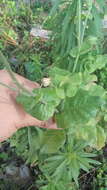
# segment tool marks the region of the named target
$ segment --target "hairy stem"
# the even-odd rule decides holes
[[[10,90],[17,91],[17,89],[9,86],[1,82],[0,81],[0,85],[1,85],[10,89]]]
[[[11,78],[15,84],[18,88],[18,89],[22,90],[22,92],[26,93],[27,96],[30,96],[28,95],[32,96],[33,94],[19,83],[11,69],[11,68],[7,60],[4,56],[0,50],[0,61],[5,65],[6,69],[8,72]]]

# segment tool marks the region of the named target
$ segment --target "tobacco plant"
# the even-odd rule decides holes
[[[42,190],[69,189],[69,190],[74,189],[73,185],[74,181],[78,188],[78,179],[81,169],[87,172],[91,169],[93,164],[99,164],[99,162],[95,160],[96,155],[90,152],[88,148],[99,150],[106,144],[106,127],[107,117],[106,90],[101,86],[98,83],[96,72],[101,70],[107,63],[107,55],[101,53],[100,47],[100,43],[103,37],[101,30],[101,19],[103,18],[104,10],[104,1],[82,0],[77,1],[73,0],[67,1],[57,0],[52,10],[49,20],[53,21],[53,37],[55,44],[53,51],[54,53],[54,64],[48,68],[48,76],[50,79],[50,83],[48,87],[44,88],[34,89],[30,94],[17,83],[18,87],[22,89],[21,93],[17,97],[17,102],[21,103],[26,111],[38,119],[43,120],[47,120],[51,118],[55,121],[59,129],[57,130],[28,129],[29,150],[23,155],[29,156],[27,161],[33,163],[38,162],[39,167],[44,177],[43,185],[41,188]],[[26,137],[22,135],[21,137],[17,135],[11,140],[14,145],[14,138],[20,141],[20,137],[24,141]],[[10,69],[6,63],[7,70],[11,73]]]

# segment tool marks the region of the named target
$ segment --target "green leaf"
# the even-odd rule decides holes
[[[64,131],[60,130],[61,131],[56,130],[58,131],[54,130],[49,130],[45,132],[44,131],[44,136],[42,142],[41,149],[40,147],[40,152],[43,153],[47,154],[50,153],[54,153],[58,151],[59,149],[60,148],[64,145],[65,141],[65,135]]]
[[[57,67],[53,67],[49,72],[50,78],[51,76],[52,83],[56,86],[63,86],[61,85],[66,84],[69,80],[69,76],[72,74],[68,71],[63,69],[61,69]]]
[[[106,54],[104,55],[98,55],[94,57],[93,56],[93,61],[90,62],[90,60],[87,65],[86,63],[85,70],[86,71],[92,73],[98,69],[102,69],[107,63],[107,55]]]
[[[55,111],[55,107],[52,103],[48,103],[46,102],[47,103],[42,104],[44,103],[40,103],[36,104],[32,114],[33,117],[35,117],[40,120],[47,120],[52,117]]]
[[[97,38],[93,36],[89,36],[83,43],[81,46],[80,50],[79,51],[78,47],[73,48],[70,53],[71,56],[75,58],[76,58],[79,53],[80,56],[85,54],[89,52],[91,49],[92,51],[93,46],[96,45],[97,41]]]
[[[90,86],[92,87],[89,88],[89,93],[91,96],[95,96],[104,97],[106,93],[105,89],[101,86],[97,85],[98,84],[92,83],[94,84]]]
[[[64,99],[65,97],[65,93],[63,88],[56,88],[56,93],[59,98]]]
[[[30,113],[30,110],[32,115],[32,109],[35,105],[35,101],[36,103],[35,98],[36,97],[28,96],[27,96],[23,94],[19,94],[16,98],[16,101],[21,104],[22,104],[24,108],[26,111],[26,112]]]
[[[68,97],[72,97],[76,95],[78,88],[76,85],[69,84],[68,86],[67,84],[66,95]]]
[[[66,160],[64,160],[64,161],[60,163],[60,164],[56,169],[52,177],[55,178],[56,176],[56,181],[59,181],[61,177],[61,173],[63,177],[63,173],[65,172],[66,168]]]
[[[96,143],[97,141],[96,126],[94,125],[95,126],[91,125],[93,126],[88,125],[82,126],[84,125],[81,125],[77,127],[76,130],[75,135],[76,133],[77,140],[80,139],[84,140],[88,143],[87,144],[93,147]]]
[[[39,166],[42,171],[46,173],[45,174],[49,175],[53,174],[60,164],[65,160],[63,155],[59,153],[56,155],[54,155],[52,156],[47,159],[45,159],[45,165],[44,163],[40,165]],[[57,158],[58,157],[58,159],[54,159]],[[60,159],[59,157],[60,154]]]
[[[85,165],[80,162],[79,164],[81,169],[87,172],[89,172],[89,170]]]
[[[42,172],[46,172],[44,173],[49,176],[49,178],[55,182],[65,179],[66,179],[67,183],[68,183],[71,181],[72,177],[73,179],[76,183],[78,186],[78,178],[80,170],[81,169],[86,170],[84,171],[89,171],[90,168],[92,168],[92,164],[99,164],[99,162],[95,160],[90,159],[91,157],[95,157],[96,156],[95,154],[87,153],[85,152],[83,147],[87,147],[86,146],[81,140],[78,144],[76,144],[74,139],[73,138],[73,142],[71,147],[70,148],[68,144],[68,149],[63,149],[63,152],[59,152],[56,154],[52,156],[47,159],[44,160],[46,161],[42,163],[40,167],[40,170],[41,168]],[[78,146],[80,147],[78,150]]]
[[[96,148],[99,150],[103,147],[105,146],[106,136],[106,135],[103,128],[99,126],[97,128],[97,144]]]
[[[104,121],[106,121],[107,123],[107,112],[104,117]]]
[[[79,169],[79,164],[77,159],[72,159],[72,164],[71,171],[73,179],[74,179],[77,186],[80,185],[78,183]]]
[[[91,17],[93,18],[89,20],[89,22],[88,35],[92,35],[96,37],[97,36],[98,37],[102,37],[103,36],[102,27],[102,15],[99,9],[100,7],[101,9],[100,5],[98,9],[98,3],[97,5],[97,9],[95,5],[94,4],[93,8],[91,12]]]
[[[82,77],[83,77],[81,72],[77,73],[76,73],[70,76],[69,79],[68,84],[65,85],[65,92],[67,97],[71,97],[75,96],[75,95],[77,91],[79,87],[80,89],[80,86],[82,83],[83,82]]]
[[[56,108],[60,102],[61,99],[58,96],[56,92],[55,88],[39,88],[41,89],[37,89],[33,90],[33,93],[35,93],[35,97],[29,97],[22,94],[18,95],[17,98],[17,102],[23,105],[23,106],[26,111],[27,112],[38,119],[43,120],[47,120],[51,117],[52,117],[54,113]]]
[[[89,92],[84,90],[79,90],[75,96],[71,98],[66,98],[65,102],[64,103],[62,112],[58,114],[56,114],[56,119],[58,126],[63,128],[68,127],[73,127],[75,125],[86,124],[90,119],[95,118],[98,111],[101,105],[103,105],[104,102],[103,101],[100,97],[94,96],[90,96]]]
[[[92,74],[87,73],[89,72],[85,72],[83,73],[82,74],[82,79],[83,83],[83,87],[84,89],[85,85],[87,85],[93,82],[96,82],[97,80],[97,76]]]
[[[39,101],[35,106],[34,111],[34,116],[41,120],[47,120],[51,117],[52,117],[54,113],[56,108],[59,104],[61,99],[60,99],[56,93],[56,92],[55,88],[43,88],[39,90],[42,95]],[[38,90],[35,90],[35,93],[38,94]]]

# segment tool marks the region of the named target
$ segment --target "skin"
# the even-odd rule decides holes
[[[13,88],[17,89],[17,91],[14,91],[2,85],[0,85],[0,142],[1,142],[12,136],[17,130],[23,127],[32,126],[36,126],[44,128],[55,129],[57,129],[57,127],[54,121],[51,119],[48,121],[41,121],[33,117],[24,111],[22,105],[18,104],[15,99],[17,95],[18,94],[18,90],[15,84],[13,82],[10,76],[6,70],[0,70],[0,82],[5,84],[12,88]],[[14,73],[15,75],[15,76],[19,82],[21,84],[27,89],[31,92],[33,88],[38,88],[40,87],[38,83],[34,82],[31,81],[19,75]]]

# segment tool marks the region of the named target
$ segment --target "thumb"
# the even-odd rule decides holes
[[[26,114],[25,118],[21,121],[16,124],[16,128],[19,129],[25,127],[32,126],[36,126],[41,128],[54,129],[58,129],[56,123],[51,119],[50,119],[47,121],[42,121],[35,118],[28,114]]]

